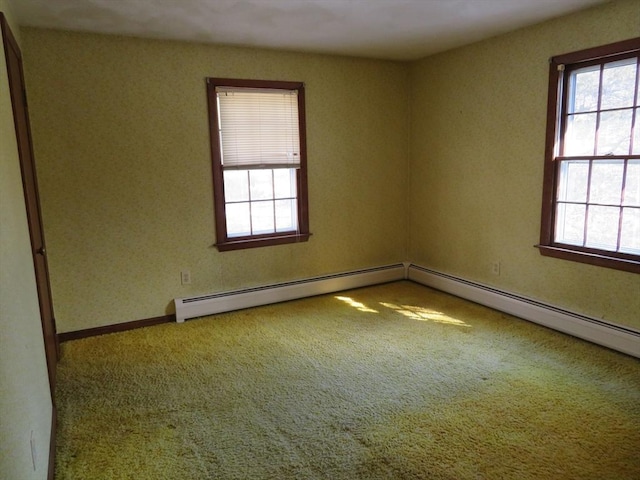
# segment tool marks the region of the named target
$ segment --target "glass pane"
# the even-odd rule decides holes
[[[274,201],[261,201],[259,202],[252,202],[251,209],[251,217],[253,230],[253,234],[273,233],[275,231],[274,226]]]
[[[624,170],[624,161],[620,160],[612,160],[608,161],[594,161],[592,168],[590,194],[589,203],[612,204],[619,205],[621,200],[623,172]]]
[[[586,202],[589,167],[589,162],[584,160],[577,161],[562,161],[560,168],[560,175],[558,195],[558,200],[573,202]]]
[[[611,112],[604,112],[601,114],[598,135],[598,155],[606,155],[610,154],[619,155],[625,155],[629,153],[629,149],[631,134],[631,128],[632,110],[620,110]]]
[[[273,171],[274,173],[274,192],[275,198],[296,198],[296,182],[295,169],[277,169]]]
[[[223,172],[224,182],[225,200],[228,202],[249,201],[249,193],[248,170],[227,170]]]
[[[276,231],[280,232],[285,231],[293,231],[297,230],[297,209],[295,200],[275,200]]]
[[[585,246],[589,247],[615,251],[617,247],[617,242],[619,221],[620,207],[591,206],[589,210],[587,232],[587,236]]]
[[[584,228],[586,207],[581,205],[558,203],[557,210],[555,232],[555,241],[557,242],[582,246],[584,237]]]
[[[568,122],[566,132],[564,139],[564,156],[593,155],[594,151],[596,126],[596,121],[597,113],[589,114],[571,115],[566,118]]]
[[[636,114],[636,121],[633,144],[633,154],[640,154],[640,108],[636,108],[635,111],[636,111],[635,116]],[[638,97],[640,100],[640,91]]]
[[[272,169],[262,169],[258,170],[250,170],[250,184],[251,200],[258,200],[273,199],[273,184]]]
[[[622,225],[620,245],[620,251],[625,253],[640,254],[640,209],[636,208],[624,208],[623,211]]]
[[[604,65],[602,90],[601,109],[608,109],[626,107],[632,106],[634,101],[634,95],[636,75],[636,58],[630,58],[625,60],[609,63]]]
[[[640,160],[628,160],[624,197],[624,205],[631,206],[640,206]]]
[[[599,87],[599,65],[577,70],[573,72],[570,81],[570,90],[569,94],[570,102],[568,113],[591,111],[597,110]]]
[[[249,203],[238,203],[236,204],[226,204],[226,213],[227,235],[229,237],[243,236],[251,234],[250,212]]]

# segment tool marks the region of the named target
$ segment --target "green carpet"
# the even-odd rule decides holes
[[[410,282],[400,282],[187,321],[63,343],[58,383],[57,479],[451,479],[640,479],[640,361]]]

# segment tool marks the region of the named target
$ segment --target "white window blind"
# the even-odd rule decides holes
[[[298,168],[300,164],[300,150],[298,116],[298,96],[295,90],[258,89],[234,87],[216,87],[219,114],[220,140],[222,155],[222,165],[224,169],[234,168],[241,169],[266,168]]]

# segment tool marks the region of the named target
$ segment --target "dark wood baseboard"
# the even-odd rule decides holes
[[[54,402],[52,409],[51,433],[50,438],[49,459],[47,479],[50,480],[54,480],[55,476],[55,463],[56,445],[57,423],[57,410]]]
[[[68,341],[106,334],[119,332],[171,322],[175,322],[175,315],[165,315],[162,316],[122,323],[100,327],[61,333],[58,334],[58,339],[60,343]]]

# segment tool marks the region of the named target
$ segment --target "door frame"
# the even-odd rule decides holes
[[[55,408],[55,392],[56,366],[59,356],[59,345],[55,322],[44,233],[32,140],[29,118],[21,51],[4,15],[0,11],[0,20],[8,79],[20,165],[34,267],[45,351],[52,403]]]

